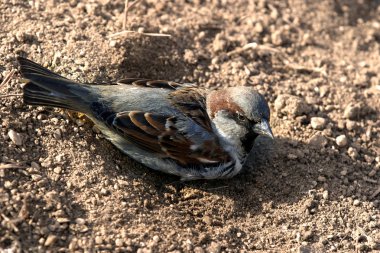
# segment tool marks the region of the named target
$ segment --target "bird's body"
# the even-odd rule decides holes
[[[224,93],[219,91],[210,91],[189,85],[183,85],[172,82],[132,78],[122,80],[113,85],[97,85],[79,84],[56,74],[27,59],[19,58],[21,73],[28,82],[24,87],[24,100],[26,104],[35,105],[43,105],[73,110],[83,113],[91,119],[100,130],[115,146],[134,159],[150,168],[179,176],[184,180],[203,179],[230,178],[240,172],[255,139],[258,134],[272,135],[268,124],[269,118],[269,109],[263,97],[248,87],[230,88]],[[263,125],[264,132],[254,131],[253,124],[254,120],[258,120],[254,125]],[[246,113],[250,114],[249,119],[237,118]],[[247,97],[248,101],[235,101],[239,97]],[[244,107],[261,107],[251,114],[251,108]]]

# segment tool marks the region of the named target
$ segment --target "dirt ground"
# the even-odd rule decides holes
[[[2,0],[0,4],[0,110],[0,252],[34,251],[121,252],[353,252],[380,252],[380,1],[371,0],[277,0],[190,0],[167,1],[144,0],[129,11],[126,29],[137,33],[118,34],[123,28],[124,0],[97,0]],[[271,109],[271,123],[276,140],[258,139],[245,172],[230,180],[180,182],[176,177],[152,171],[126,157],[99,134],[90,123],[71,117],[65,111],[41,107],[30,107],[23,104],[21,97],[4,95],[21,93],[21,81],[17,72],[8,82],[7,77],[17,68],[16,55],[25,56],[69,78],[84,82],[99,83],[114,81],[126,77],[142,77],[195,83],[208,87],[246,85],[253,86],[268,98]],[[151,36],[141,33],[162,33],[170,36]]]

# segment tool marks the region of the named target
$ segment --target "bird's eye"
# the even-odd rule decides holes
[[[240,121],[244,121],[245,119],[245,118],[241,113],[237,113],[237,119]]]

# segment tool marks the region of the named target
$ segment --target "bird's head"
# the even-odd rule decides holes
[[[208,113],[219,133],[238,148],[240,148],[242,153],[246,154],[249,153],[253,145],[255,138],[259,135],[267,136],[273,139],[274,137],[269,124],[270,116],[270,110],[264,97],[252,88],[250,87],[232,87],[210,92],[207,98],[207,107]]]

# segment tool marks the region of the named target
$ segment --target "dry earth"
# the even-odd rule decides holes
[[[21,55],[37,61],[67,77],[81,81],[98,83],[112,81],[128,76],[154,78],[196,83],[208,87],[247,85],[253,86],[268,98],[272,112],[271,122],[277,139],[272,142],[264,138],[257,141],[247,170],[233,179],[220,181],[179,182],[178,178],[152,171],[136,163],[122,154],[93,129],[91,124],[68,116],[67,112],[43,107],[34,108],[24,105],[18,96],[0,97],[0,251],[9,252],[31,251],[126,252],[351,252],[380,251],[380,124],[380,1],[360,0],[277,0],[193,0],[164,1],[144,0],[129,12],[127,29],[141,32],[121,35],[114,34],[122,31],[124,0],[94,0],[2,0],[0,4],[0,70],[1,94],[21,94],[21,81],[17,72],[8,83],[5,78],[17,68],[15,57]],[[146,36],[140,33],[168,33],[171,37]]]

